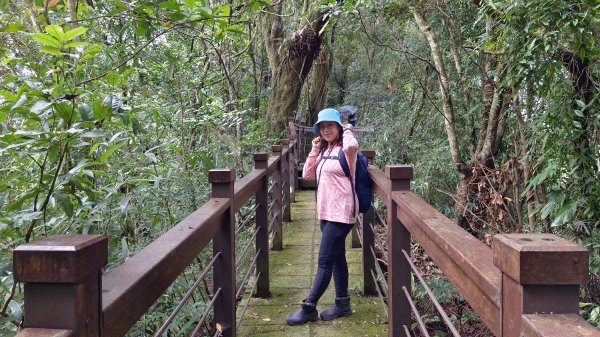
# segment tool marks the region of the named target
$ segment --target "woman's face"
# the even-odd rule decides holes
[[[324,121],[319,123],[320,132],[322,137],[329,143],[333,143],[338,139],[339,135],[339,127],[338,123],[329,121]]]

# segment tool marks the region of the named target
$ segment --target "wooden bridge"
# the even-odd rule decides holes
[[[72,336],[107,337],[124,336],[197,257],[208,249],[213,258],[158,330],[152,332],[153,336],[176,336],[169,327],[184,304],[201,284],[211,284],[211,293],[197,313],[192,336],[337,336],[429,336],[411,295],[412,284],[423,278],[410,257],[411,240],[422,247],[495,336],[555,337],[600,336],[600,332],[579,316],[579,286],[588,279],[588,253],[584,248],[559,237],[547,234],[515,234],[495,235],[491,249],[476,239],[409,190],[414,168],[406,165],[388,165],[383,170],[373,166],[369,168],[375,192],[388,211],[382,216],[387,236],[387,270],[385,276],[376,260],[373,248],[376,215],[373,209],[361,216],[359,237],[354,235],[354,249],[350,251],[352,299],[356,314],[336,322],[316,322],[300,327],[288,328],[282,323],[286,313],[294,310],[310,285],[314,248],[307,248],[308,240],[292,236],[302,233],[318,234],[313,226],[315,213],[301,206],[312,200],[298,190],[297,167],[304,153],[306,128],[290,123],[292,132],[280,145],[273,145],[271,153],[254,153],[255,169],[237,181],[234,169],[211,170],[212,198],[170,230],[118,267],[102,275],[108,256],[107,239],[101,235],[75,235],[50,237],[17,247],[13,252],[15,281],[24,283],[25,307],[24,329],[16,336],[65,337]],[[311,251],[301,259],[285,260],[283,253],[297,249]],[[374,326],[350,334],[346,328],[366,322],[365,314]],[[250,208],[253,215],[237,223],[235,214],[243,207]],[[454,337],[460,335],[442,310],[440,314]],[[244,247],[236,247],[236,237],[242,233],[251,239]],[[306,271],[306,275],[290,273],[291,269]],[[441,309],[436,299],[431,297],[435,307]],[[332,300],[325,295],[323,306]],[[311,236],[311,245],[318,237]]]

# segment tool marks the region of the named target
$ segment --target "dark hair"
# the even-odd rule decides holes
[[[335,145],[340,146],[342,146],[343,142],[343,129],[341,126],[337,125],[338,127],[338,137],[335,141]],[[328,142],[322,137],[324,136],[320,136],[320,149],[322,154],[329,146]]]

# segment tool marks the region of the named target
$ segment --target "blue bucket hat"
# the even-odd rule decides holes
[[[320,132],[319,123],[325,121],[336,122],[341,126],[339,127],[343,127],[341,120],[340,114],[336,109],[330,108],[329,108],[321,110],[318,114],[318,118],[317,122],[313,125],[313,133],[317,135],[317,136],[321,136]]]

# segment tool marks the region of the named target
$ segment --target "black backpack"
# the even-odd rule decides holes
[[[352,186],[353,194],[355,193],[358,199],[360,213],[364,213],[368,211],[372,204],[373,197],[372,186],[372,182],[368,174],[368,159],[360,150],[357,154],[357,158],[355,176],[355,180],[356,184],[353,183],[351,178],[349,166],[342,148],[341,147],[337,156],[322,156],[321,159],[335,159],[339,160],[341,166],[346,176],[349,179]]]

